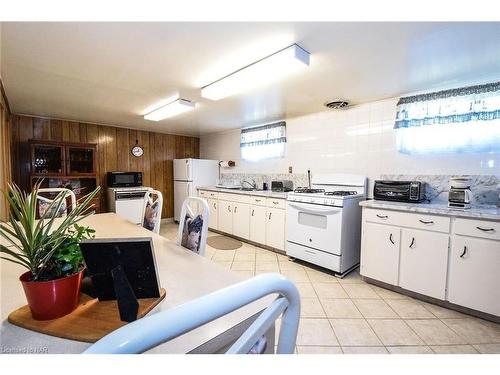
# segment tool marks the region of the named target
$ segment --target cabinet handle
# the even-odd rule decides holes
[[[252,216],[253,218],[254,214],[254,209],[252,209],[251,217]]]
[[[255,199],[256,202],[261,202],[261,199]]]
[[[271,202],[274,204],[278,204],[280,202],[274,201]]]
[[[234,209],[234,213],[238,212],[237,211],[237,206],[235,206]]]
[[[464,249],[461,255],[460,256],[462,259],[467,253],[467,246],[464,246]]]
[[[424,224],[432,224],[435,222],[433,221],[427,221],[419,219],[420,222]]]
[[[382,215],[376,214],[377,217],[382,219],[386,219],[389,217],[386,215]]]
[[[271,220],[271,217],[272,213],[269,213],[269,220]]]
[[[394,234],[390,233],[389,239],[392,244],[396,244],[395,243],[393,240],[393,235]]]
[[[479,230],[486,232],[492,232],[496,230],[493,228],[484,228],[477,226],[476,228]]]
[[[231,212],[230,206],[228,204],[228,211]]]
[[[214,209],[217,209],[216,203],[214,201]]]
[[[412,240],[409,246],[409,248],[413,248],[413,246],[415,242],[415,238],[413,237],[412,236]]]

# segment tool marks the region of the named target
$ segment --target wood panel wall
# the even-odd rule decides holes
[[[0,79],[0,190],[6,191],[8,187],[8,183],[11,182],[11,173],[10,144],[9,140],[10,136],[10,114],[7,100],[1,79]],[[8,214],[8,203],[4,195],[0,191],[0,221],[6,221]]]
[[[107,171],[143,171],[143,185],[152,187],[162,192],[164,199],[162,214],[163,219],[173,217],[173,159],[180,158],[199,158],[199,138],[151,132],[94,124],[17,115],[12,115],[11,122],[12,172],[14,181],[25,189],[29,189],[29,175],[30,171],[28,143],[28,139],[52,140],[74,142],[96,143],[98,147],[100,182],[104,190],[102,196],[102,208],[107,207],[105,199],[106,180],[105,176]],[[145,154],[141,157],[136,157],[131,154],[131,149],[136,143],[143,148]]]

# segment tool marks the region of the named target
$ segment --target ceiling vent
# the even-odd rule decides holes
[[[349,104],[347,101],[341,100],[335,100],[333,101],[329,101],[324,104],[327,108],[333,109],[337,110],[338,109],[346,108]]]

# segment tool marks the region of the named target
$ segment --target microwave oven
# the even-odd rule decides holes
[[[425,198],[425,183],[418,181],[398,181],[376,180],[374,186],[374,199],[378,200],[382,200],[406,202],[422,202]]]
[[[107,172],[107,187],[138,187],[142,186],[142,172]]]

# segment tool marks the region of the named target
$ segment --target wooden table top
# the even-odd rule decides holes
[[[161,286],[166,289],[167,296],[152,313],[168,309],[198,297],[242,281],[242,277],[205,258],[178,246],[173,242],[141,227],[130,223],[113,213],[95,214],[79,224],[89,225],[96,230],[96,238],[120,238],[153,237],[154,250]],[[20,352],[27,351],[55,353],[80,353],[91,344],[46,335],[34,332],[12,325],[6,320],[9,313],[27,302],[18,277],[25,271],[22,267],[7,261],[0,261],[0,285],[1,317],[0,342],[2,352]],[[236,311],[155,348],[150,352],[163,353],[187,353],[199,347],[261,311],[272,301],[273,297],[269,296]]]

